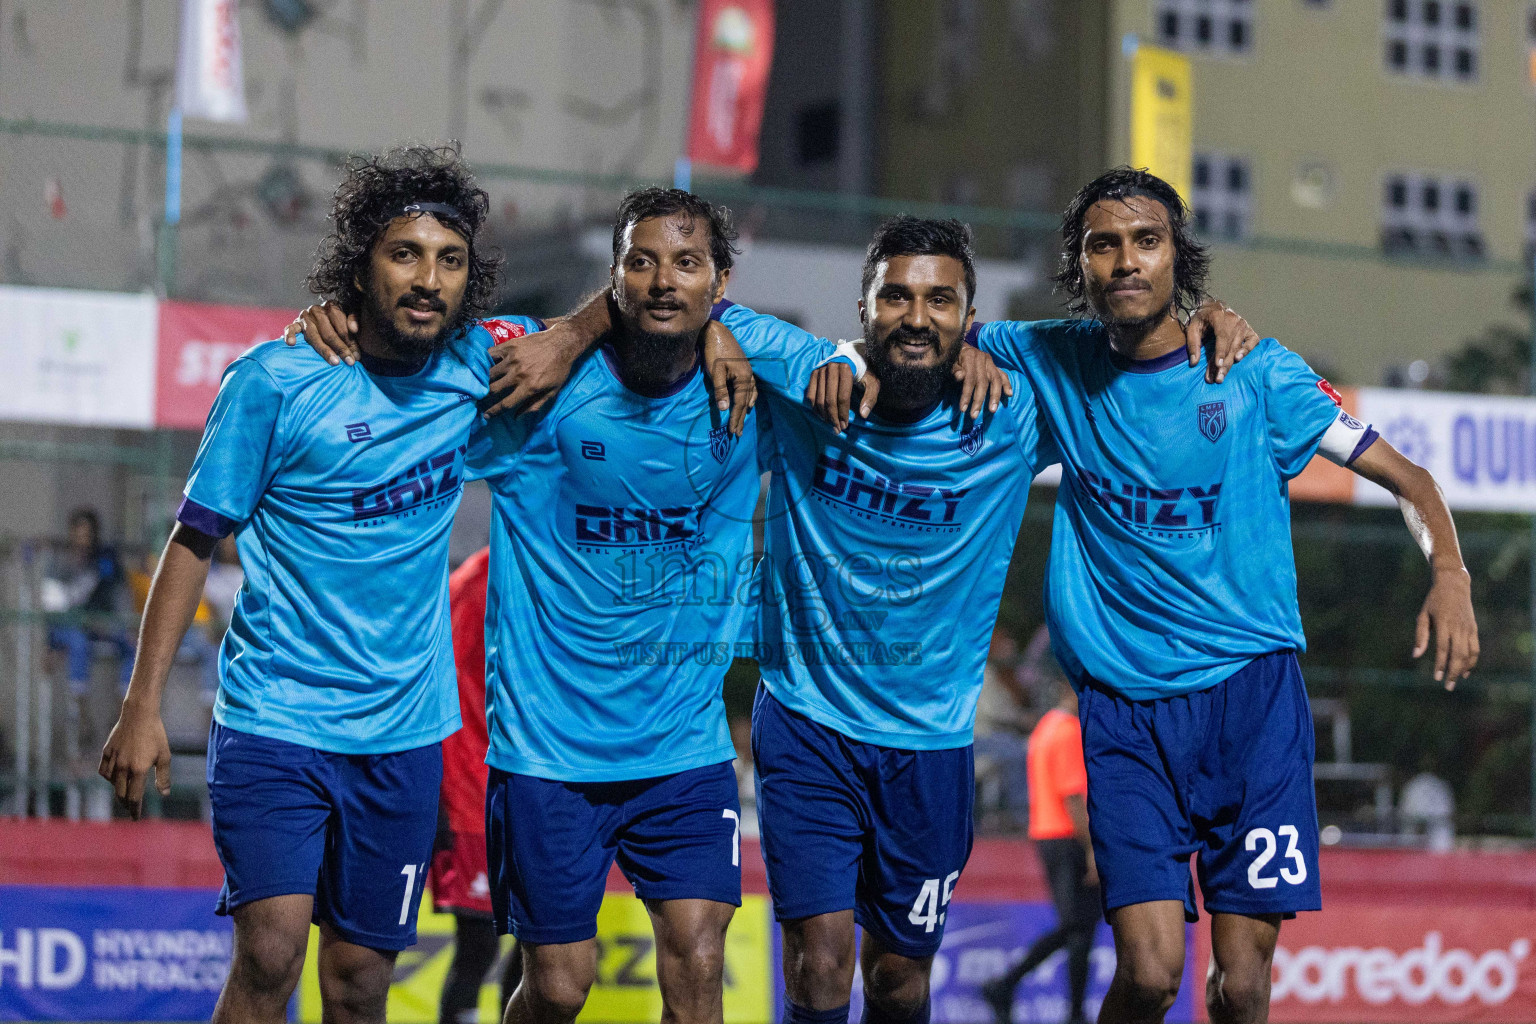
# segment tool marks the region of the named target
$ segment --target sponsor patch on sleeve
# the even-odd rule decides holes
[[[522,325],[498,319],[489,319],[482,321],[482,325],[492,336],[496,344],[502,344],[514,338],[525,336],[528,332]]]

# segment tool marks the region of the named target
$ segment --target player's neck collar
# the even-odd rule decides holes
[[[700,368],[700,360],[696,346],[693,362],[683,374],[671,383],[659,388],[647,388],[630,381],[623,373],[620,367],[616,352],[610,339],[605,339],[598,349],[612,375],[627,389],[642,397],[653,399],[661,399],[673,397],[681,392],[690,384]]]
[[[408,377],[420,372],[424,368],[431,357],[431,353],[422,356],[417,360],[396,360],[360,352],[359,360],[366,370],[374,375],[393,377]]]
[[[1187,361],[1187,349],[1180,347],[1159,356],[1143,360],[1133,359],[1119,353],[1112,348],[1109,349],[1111,363],[1118,369],[1128,372],[1143,374],[1155,374],[1171,368]]]

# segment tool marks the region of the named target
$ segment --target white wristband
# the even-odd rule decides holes
[[[846,358],[853,364],[855,381],[861,381],[866,372],[866,364],[862,356],[858,351],[856,342],[844,340],[840,342],[835,348],[832,358],[842,357]]]

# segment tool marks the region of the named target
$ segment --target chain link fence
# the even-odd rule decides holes
[[[1453,835],[1531,836],[1530,533],[1526,517],[1468,513],[1459,516],[1485,642],[1482,666],[1472,681],[1448,695],[1408,658],[1413,619],[1429,581],[1423,562],[1393,510],[1296,505],[1295,532],[1302,607],[1311,645],[1303,660],[1318,719],[1320,816],[1347,842],[1433,843],[1441,823],[1415,811],[1406,793],[1435,790],[1426,777],[1445,783]],[[339,151],[191,133],[185,138],[182,221],[174,230],[164,224],[165,137],[156,132],[0,120],[0,280],[13,284],[155,292],[171,298],[295,308],[311,300],[303,285],[346,155]],[[98,816],[111,812],[94,761],[115,713],[123,650],[112,638],[137,629],[131,607],[110,621],[80,622],[45,610],[42,589],[52,543],[0,529],[0,805],[18,813]],[[535,315],[561,314],[606,277],[611,214],[624,191],[644,181],[482,163],[475,169],[491,196],[490,237],[508,256],[500,307]],[[1054,259],[1057,219],[1050,214],[768,189],[733,181],[699,180],[695,190],[732,207],[744,238],[840,252],[855,260],[878,220],[895,212],[959,217],[976,227],[980,255],[1028,269],[1005,305],[1012,316],[1050,316],[1060,309],[1043,283]],[[65,434],[0,423],[0,465],[41,467],[63,479],[79,466],[108,467],[111,481],[95,496],[131,570],[142,575],[162,540],[196,436],[76,430]],[[173,797],[150,812],[197,816],[203,809],[201,753],[209,716],[196,654],[184,653],[165,704],[177,754]],[[1044,621],[1039,587],[1049,544],[1050,492],[1035,494],[1016,552],[1000,623],[1021,649]],[[85,691],[70,688],[58,631],[90,626],[90,673]],[[733,711],[745,710],[756,674],[748,662],[733,669],[726,691]],[[1333,247],[1340,259],[1380,259],[1379,252]]]

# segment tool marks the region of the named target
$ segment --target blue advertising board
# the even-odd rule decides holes
[[[0,886],[0,1020],[35,1021],[121,1021],[204,1020],[210,1017],[229,968],[232,944],[232,922],[213,913],[215,890],[94,887]]]

